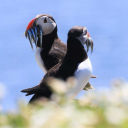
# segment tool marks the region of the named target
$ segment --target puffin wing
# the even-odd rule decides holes
[[[26,96],[39,92],[43,91],[42,90],[38,84],[37,86],[30,88],[22,90],[21,91],[21,92],[26,93],[27,93]]]
[[[58,37],[53,44],[53,46],[54,46],[64,51],[65,52],[67,52],[67,44],[63,43]]]
[[[64,58],[66,54],[67,50],[66,46],[68,46],[66,44],[60,41],[60,39],[55,39],[55,40],[48,54],[47,55],[46,57],[45,54],[46,56],[46,52],[47,51],[43,50],[40,52],[41,56],[42,59],[46,69],[47,69],[47,72],[49,70],[57,64],[61,62]]]
[[[49,70],[57,64],[61,62],[64,58],[66,54],[66,52],[58,47],[54,46],[53,45],[47,57],[48,60],[48,57],[51,62],[52,60],[52,64],[54,61],[54,65],[52,67],[51,66]]]
[[[37,86],[35,86],[31,88],[21,90],[21,92],[26,93],[27,93],[26,96],[33,94],[42,93],[49,92],[50,91],[48,86],[47,86],[46,82],[45,82],[48,77],[51,77],[55,75],[59,68],[61,64],[62,63],[59,63],[53,67],[48,71],[44,77]]]

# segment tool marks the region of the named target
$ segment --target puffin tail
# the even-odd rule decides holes
[[[21,91],[21,92],[26,93],[27,93],[26,96],[34,94],[42,91],[42,90],[38,84],[37,86],[30,88],[22,90]]]

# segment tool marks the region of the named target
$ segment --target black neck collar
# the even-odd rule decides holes
[[[57,33],[57,25],[54,30],[53,29],[52,33],[46,35],[42,35],[42,46],[41,49],[42,47],[45,52],[49,52],[52,46],[55,39],[58,38]],[[40,47],[40,39],[38,36],[37,46]]]
[[[88,58],[87,54],[84,47],[80,42],[78,39],[71,37],[69,37],[67,41],[67,54],[66,55],[69,59],[70,57],[71,62],[79,63],[83,61]]]

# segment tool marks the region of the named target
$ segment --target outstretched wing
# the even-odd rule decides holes
[[[21,91],[21,92],[26,93],[27,93],[26,96],[36,93],[43,91],[38,84],[37,86],[30,88],[22,90]]]
[[[47,87],[46,79],[49,77],[51,77],[55,75],[59,68],[61,64],[62,63],[59,63],[53,67],[45,74],[44,79],[43,77],[38,85],[31,88],[25,89],[20,92],[27,93],[26,96],[33,94],[42,93],[47,92],[51,92],[50,88],[49,87],[48,85]]]

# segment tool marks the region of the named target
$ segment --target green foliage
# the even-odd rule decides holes
[[[0,118],[0,128],[127,128],[128,126],[128,84],[126,83],[121,82],[117,79],[112,85],[112,86],[109,90],[103,89],[85,92],[85,93],[84,97],[83,95],[80,100],[70,100],[66,97],[65,96],[66,91],[61,91],[57,90],[61,88],[54,87],[55,94],[51,98],[55,100],[53,101],[49,101],[45,99],[44,100],[35,102],[35,104],[26,107],[23,102],[20,101],[18,104],[18,111],[16,112],[10,112],[2,113],[1,111]],[[65,83],[61,81],[55,80],[54,83],[60,84],[63,86],[67,86],[67,83]],[[62,92],[62,94],[58,94],[58,92]],[[62,87],[63,90],[65,88],[63,87]]]

